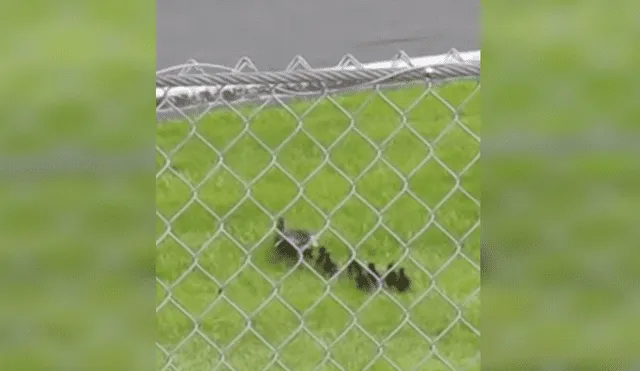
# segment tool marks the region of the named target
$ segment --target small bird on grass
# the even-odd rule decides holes
[[[364,271],[364,267],[354,258],[347,264],[346,271],[347,277],[355,280],[356,286],[359,290],[368,291],[369,281]]]
[[[370,291],[373,287],[371,281],[366,273],[362,271],[358,271],[355,276],[356,288],[363,291]]]
[[[349,278],[351,278],[356,277],[362,273],[363,269],[362,265],[359,263],[354,259],[348,264],[347,269],[347,274]]]
[[[316,262],[317,265],[319,266],[323,266],[325,262],[329,257],[327,256],[329,255],[325,247],[323,246],[319,248],[318,252],[318,256]]]
[[[302,256],[305,260],[312,259],[313,253],[313,248],[317,245],[314,234],[307,230],[299,229],[293,229],[287,230],[285,224],[285,219],[281,217],[277,219],[276,228],[277,231],[274,242],[276,256],[298,261]]]
[[[337,271],[337,266],[331,261],[330,254],[324,246],[320,246],[318,250],[318,254],[315,261],[316,267],[322,271],[322,273],[327,274],[333,275],[332,272]]]
[[[302,252],[303,258],[308,261],[312,261],[313,259],[313,251],[314,251],[313,247],[309,247]]]
[[[397,284],[398,274],[394,271],[392,269],[395,263],[393,262],[392,262],[388,264],[386,275],[384,279],[385,286],[389,289],[395,289]]]
[[[399,271],[396,283],[396,288],[397,288],[399,292],[404,292],[410,289],[411,284],[411,280],[409,278],[406,274],[404,268],[400,268]]]
[[[367,266],[368,270],[367,275],[368,278],[371,282],[372,286],[376,287],[380,285],[380,275],[376,268],[374,263],[370,262],[369,262]]]
[[[380,275],[376,268],[374,263],[370,262],[369,262],[367,266],[370,271],[370,274],[374,275],[374,276],[379,278],[380,276]]]
[[[328,252],[327,254],[323,264],[322,268],[325,274],[326,274],[330,277],[333,277],[338,271],[338,269],[337,264],[332,261]]]

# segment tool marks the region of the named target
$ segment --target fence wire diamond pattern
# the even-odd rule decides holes
[[[157,370],[479,370],[480,246],[479,226],[480,182],[477,163],[480,156],[479,83],[477,79],[420,81],[402,86],[361,86],[350,94],[327,90],[303,100],[272,94],[247,104],[218,98],[196,117],[186,115],[158,124],[157,135]],[[300,259],[296,262],[275,259],[276,218],[284,217],[288,227],[316,232],[316,240],[327,249],[340,272],[330,277],[311,259]],[[358,288],[357,279],[349,277],[346,266],[352,258],[364,265],[372,261],[380,273],[403,268],[412,283],[405,293],[383,284],[366,291]],[[305,61],[296,57],[289,67],[311,69]],[[238,66],[253,65],[246,58]],[[398,58],[410,61],[403,53]],[[175,105],[174,111],[186,111]]]

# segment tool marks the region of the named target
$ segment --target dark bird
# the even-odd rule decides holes
[[[398,276],[396,272],[392,270],[394,263],[394,262],[388,264],[386,275],[384,279],[385,286],[390,289],[395,289],[397,284]]]
[[[379,278],[380,276],[380,275],[376,268],[374,263],[370,262],[369,264],[368,262],[368,267],[370,271],[374,276]]]
[[[325,274],[326,274],[330,277],[332,277],[337,273],[338,269],[337,264],[332,261],[329,253],[327,253],[323,263],[322,268]]]
[[[275,253],[278,258],[286,257],[287,258],[295,258],[295,249],[285,238],[286,235],[284,218],[280,217],[277,221],[276,226],[276,234],[274,240]]]
[[[306,248],[308,249],[303,250],[303,258],[308,261],[313,261],[313,251],[314,251],[313,247]]]
[[[348,277],[353,278],[351,277],[356,277],[362,273],[363,271],[363,267],[354,259],[349,263],[347,267],[347,271]]]
[[[380,275],[378,271],[377,271],[374,263],[370,262],[367,266],[369,271],[367,274],[368,279],[370,280],[373,286],[378,286],[380,281]]]
[[[404,292],[408,290],[410,288],[411,282],[409,278],[405,273],[405,272],[404,268],[400,268],[396,283],[396,287],[400,292]]]
[[[371,281],[365,272],[364,272],[360,270],[356,274],[355,280],[356,284],[356,288],[363,291],[370,291],[373,287]]]
[[[316,263],[318,266],[322,266],[326,263],[325,262],[329,257],[329,255],[325,247],[323,246],[319,248],[318,252],[318,256],[316,262]]]
[[[291,259],[296,260],[300,259],[300,255],[303,255],[303,258],[308,259],[312,257],[312,249],[308,253],[307,251],[316,245],[314,234],[307,230],[297,229],[286,230],[284,218],[278,218],[276,226],[277,232],[274,243],[276,254],[281,257],[285,257]]]

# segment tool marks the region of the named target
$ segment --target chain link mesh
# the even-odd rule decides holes
[[[185,114],[185,107],[171,106],[180,118],[159,124],[157,132],[157,370],[479,370],[480,242],[479,230],[480,182],[477,164],[480,155],[479,82],[477,78],[442,82],[418,81],[400,86],[370,85],[356,92],[325,91],[303,99],[268,94],[250,103],[218,99],[210,102],[196,115]],[[276,218],[283,216],[289,227],[313,230],[343,271],[352,258],[364,264],[372,261],[383,273],[390,263],[395,270],[403,266],[412,282],[410,291],[401,293],[381,287],[372,292],[363,292],[342,272],[329,279],[309,261],[288,264],[272,260]],[[292,63],[287,70],[310,67],[305,63]],[[201,75],[206,71],[195,63],[189,64]],[[190,68],[183,68],[181,74],[192,73]]]

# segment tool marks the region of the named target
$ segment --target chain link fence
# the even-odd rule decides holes
[[[245,58],[232,69],[193,62],[158,73],[156,101],[160,122],[157,131],[157,370],[479,370],[480,260],[480,181],[477,164],[480,155],[479,60],[464,60],[453,50],[446,61],[433,65],[419,65],[402,53],[386,68],[369,68],[347,55],[335,69],[313,69],[298,57],[282,72],[260,72]],[[277,219],[283,217],[288,228],[309,231],[328,252],[338,271],[331,276],[317,260],[317,249],[311,258],[278,259],[274,243]],[[359,283],[366,274],[351,276],[347,271],[348,263],[374,264],[381,278],[365,290]],[[384,279],[403,269],[411,285],[405,290]]]

